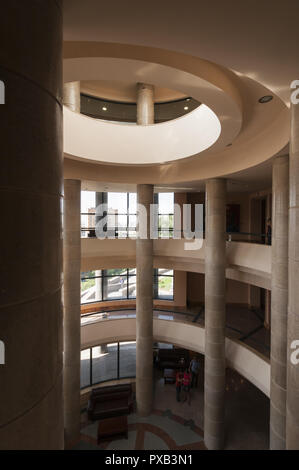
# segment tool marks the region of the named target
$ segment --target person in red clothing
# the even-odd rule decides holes
[[[180,401],[180,396],[182,385],[183,378],[183,374],[182,370],[178,370],[176,374],[176,399],[179,403]]]
[[[186,368],[183,375],[183,388],[185,396],[184,397],[184,403],[188,398],[188,403],[190,406],[191,402],[191,396],[190,392],[191,384],[191,375],[190,371]]]

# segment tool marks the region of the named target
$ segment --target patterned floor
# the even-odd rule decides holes
[[[122,439],[111,441],[104,441],[97,446],[97,432],[98,422],[90,423],[87,422],[82,424],[81,435],[81,440],[75,449],[104,450],[174,450],[185,449],[204,450],[203,433],[201,429],[196,425],[192,419],[188,420],[174,414],[168,409],[164,411],[160,410],[154,410],[150,416],[145,418],[138,417],[135,413],[128,416],[128,439]]]

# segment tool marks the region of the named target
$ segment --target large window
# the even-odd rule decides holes
[[[133,299],[136,298],[136,268],[125,269],[127,268],[122,269],[96,270],[81,273],[81,304],[104,301],[115,300]]]
[[[81,304],[113,300],[124,300],[136,298],[136,268],[119,268],[121,269],[98,270],[90,271],[81,273]],[[174,275],[173,270],[159,268],[154,270],[153,276],[154,276],[153,282],[154,286],[153,297],[157,299],[173,300],[174,296],[173,290],[174,286]]]
[[[137,205],[136,200],[136,193],[130,193],[114,192],[102,193],[91,191],[81,191],[81,237],[96,237],[95,226],[101,217],[106,216],[107,220],[104,230],[113,234],[117,238],[136,238],[136,209]],[[102,216],[96,215],[96,207],[102,204],[105,204],[107,209],[103,211]]]
[[[130,341],[128,342],[119,342],[103,344],[90,348],[81,351],[81,388],[83,388],[103,382],[118,379],[135,377],[136,373],[136,341]]]
[[[159,238],[173,238],[174,218],[174,193],[158,193],[156,198],[158,205],[158,232]]]
[[[81,237],[95,237],[96,233],[95,228],[100,219],[106,216],[107,220],[104,230],[114,234],[115,238],[136,238],[136,225],[137,219],[136,215],[137,209],[137,197],[136,193],[109,192],[81,191]],[[174,193],[156,193],[154,196],[154,201],[158,206],[158,221],[157,225],[159,238],[173,238],[174,206]],[[95,210],[101,204],[106,204],[106,209],[101,216]]]
[[[174,275],[173,270],[159,268],[154,270],[154,298],[158,299],[167,300],[173,300],[174,296]]]

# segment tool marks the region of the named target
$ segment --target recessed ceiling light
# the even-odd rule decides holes
[[[103,106],[105,107],[102,107],[102,109],[103,111],[107,111],[107,107]]]
[[[185,105],[184,110],[188,110],[189,108],[190,107],[186,106]]]
[[[186,101],[190,101],[190,98],[187,98]]]
[[[271,95],[266,95],[262,97],[258,100],[260,104],[261,102],[262,104],[270,102],[273,98],[273,96]]]

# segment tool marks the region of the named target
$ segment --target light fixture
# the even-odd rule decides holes
[[[262,97],[257,101],[262,104],[270,102],[273,98],[273,96],[271,95],[266,95]]]
[[[103,106],[105,107],[102,107],[102,109],[103,111],[107,111],[107,107]]]
[[[184,110],[188,110],[189,108],[190,107],[186,106],[185,105]]]

